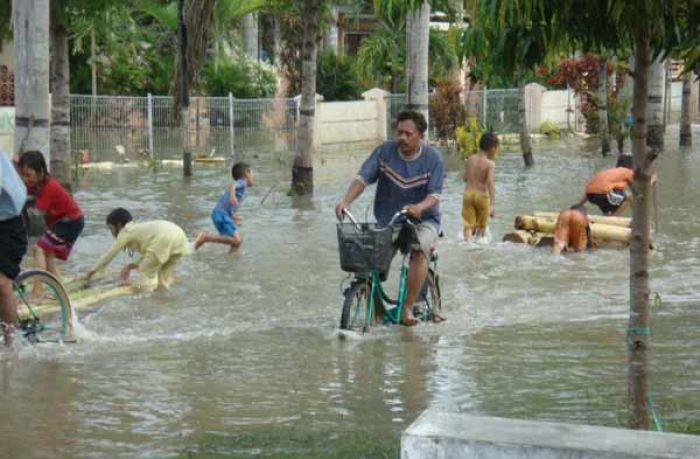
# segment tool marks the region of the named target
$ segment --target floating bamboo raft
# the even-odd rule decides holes
[[[508,233],[502,238],[504,242],[524,243],[535,246],[550,246],[553,242],[553,234],[558,216],[558,212],[535,212],[534,215],[518,215],[514,221],[515,231]],[[623,217],[589,216],[591,237],[598,245],[610,245],[629,244],[631,233],[631,219]]]

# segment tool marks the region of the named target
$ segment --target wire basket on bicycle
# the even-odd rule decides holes
[[[342,222],[337,224],[337,230],[341,270],[348,272],[369,272],[375,270],[381,273],[388,271],[394,254],[392,231],[392,227],[381,227],[375,223]]]

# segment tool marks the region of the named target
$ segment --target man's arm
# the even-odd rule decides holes
[[[408,216],[415,219],[420,219],[422,214],[427,210],[438,204],[439,200],[436,195],[428,195],[424,200],[418,203],[410,205],[404,207]]]
[[[351,203],[364,191],[365,185],[362,181],[358,179],[354,179],[351,183],[343,198],[340,203],[336,207],[335,211],[338,219],[342,219],[343,215],[343,210],[348,208]]]

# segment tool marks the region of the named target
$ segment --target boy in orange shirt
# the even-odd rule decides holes
[[[632,169],[632,157],[628,156],[621,156],[618,160],[616,168],[600,171],[593,175],[586,185],[585,190],[585,195],[577,205],[583,205],[587,201],[598,206],[604,215],[617,215],[623,212],[630,204],[632,197],[624,192],[628,186],[632,184],[634,177],[634,173]]]

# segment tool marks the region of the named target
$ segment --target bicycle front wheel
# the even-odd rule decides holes
[[[340,329],[344,330],[367,331],[374,316],[374,311],[368,311],[369,306],[368,301],[369,295],[368,290],[368,286],[366,282],[357,282],[348,287],[344,294],[345,299],[343,305],[340,322]]]
[[[75,341],[73,330],[73,310],[68,296],[64,288],[58,279],[50,273],[42,270],[33,269],[21,272],[15,281],[15,293],[17,305],[19,328],[26,339],[32,343],[41,342],[70,342]]]

